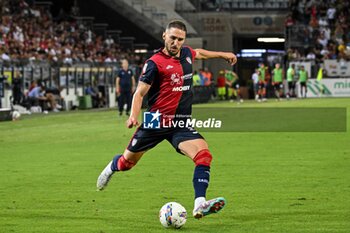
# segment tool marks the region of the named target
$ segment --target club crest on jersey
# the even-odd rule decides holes
[[[181,76],[177,73],[173,73],[170,78],[171,80],[171,85],[176,85],[174,84],[181,85],[181,80],[182,82]]]
[[[190,57],[186,57],[186,61],[190,64],[192,64],[192,61]]]

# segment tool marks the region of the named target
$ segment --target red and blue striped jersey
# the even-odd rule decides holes
[[[156,112],[157,110],[162,114],[162,118],[166,117],[173,118],[181,118],[185,116],[190,116],[192,111],[192,74],[193,70],[192,65],[196,56],[196,52],[190,47],[185,46],[180,49],[180,57],[171,57],[160,50],[145,62],[142,73],[139,80],[148,84],[151,85],[148,95],[148,112]]]

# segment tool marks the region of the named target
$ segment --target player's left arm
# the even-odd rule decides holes
[[[195,59],[203,59],[220,58],[226,60],[230,65],[234,65],[237,61],[237,59],[236,55],[230,52],[208,51],[210,50],[200,49],[194,49],[196,53]]]

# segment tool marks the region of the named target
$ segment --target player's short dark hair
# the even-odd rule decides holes
[[[187,30],[186,26],[182,21],[178,20],[173,20],[171,21],[167,24],[166,29],[167,30],[171,28],[175,28],[185,31],[187,34]]]

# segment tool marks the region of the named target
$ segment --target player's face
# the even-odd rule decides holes
[[[164,32],[163,37],[165,44],[165,48],[167,52],[170,56],[176,56],[178,55],[183,44],[185,40],[186,36],[186,32],[180,29],[176,28],[172,28],[168,29]]]
[[[129,65],[127,60],[122,60],[122,64],[121,64],[123,69],[126,70],[127,70]]]

